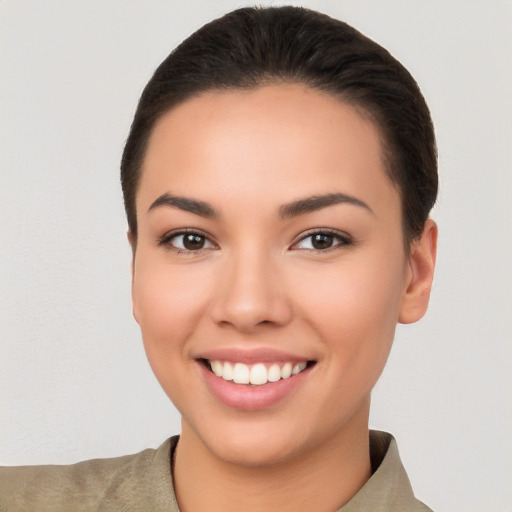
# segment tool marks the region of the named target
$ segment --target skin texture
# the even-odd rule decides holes
[[[437,230],[429,219],[421,238],[412,243],[409,255],[404,250],[399,192],[385,174],[378,131],[360,112],[332,97],[296,84],[279,84],[248,91],[209,92],[175,107],[158,121],[150,139],[137,196],[138,240],[131,239],[134,251],[132,296],[134,315],[141,328],[147,356],[156,377],[182,415],[182,432],[175,464],[175,484],[180,507],[187,512],[199,510],[333,510],[345,504],[369,478],[368,427],[370,393],[387,360],[397,322],[415,322],[426,312],[434,268]],[[243,410],[223,404],[207,386],[204,365],[197,359],[209,350],[221,348],[244,350],[275,349],[313,363],[290,393],[273,405],[256,410]],[[283,205],[305,198],[342,192],[368,205],[341,203],[283,219],[279,214]],[[167,205],[149,208],[164,193],[210,203],[218,215],[210,218]],[[183,251],[182,238],[168,233],[190,228],[205,234],[203,249]],[[327,250],[312,250],[310,230],[340,232]]]

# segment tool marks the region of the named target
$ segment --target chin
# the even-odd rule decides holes
[[[253,418],[244,418],[240,421],[218,422],[215,428],[206,428],[203,422],[197,429],[183,421],[182,437],[186,436],[189,441],[191,437],[196,439],[211,456],[226,463],[244,467],[262,467],[279,464],[291,460],[301,452],[305,441],[302,430],[293,425],[288,424],[290,428],[276,426],[272,421],[258,419]]]
[[[238,466],[251,468],[272,466],[282,464],[290,461],[297,457],[301,451],[300,443],[285,443],[280,436],[274,436],[274,439],[266,439],[262,440],[260,435],[260,438],[251,440],[246,438],[232,439],[224,439],[222,443],[217,442],[211,449],[212,454],[225,462]]]

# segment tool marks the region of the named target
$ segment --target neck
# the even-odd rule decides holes
[[[285,461],[263,466],[243,466],[224,461],[212,454],[192,431],[184,428],[176,451],[174,474],[175,491],[181,512],[200,512],[206,510],[210,512],[248,512],[266,510],[279,510],[283,512],[302,510],[314,510],[318,512],[337,510],[351,499],[367,481],[371,474],[369,450],[369,434],[366,421],[364,428],[356,428],[342,436],[336,436],[311,450]]]

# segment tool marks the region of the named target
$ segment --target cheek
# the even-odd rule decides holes
[[[170,361],[172,354],[182,350],[204,312],[207,304],[207,282],[197,267],[179,271],[171,266],[152,261],[144,261],[142,257],[135,269],[133,288],[133,304],[135,317],[140,326],[146,352],[152,366],[158,365],[159,360]]]
[[[314,280],[303,279],[301,289],[296,295],[301,297],[302,315],[313,329],[318,333],[328,352],[349,373],[362,366],[374,366],[378,376],[387,358],[393,338],[398,317],[403,285],[403,270],[401,263],[368,261],[366,265],[362,260],[352,262],[347,260],[346,264],[331,268],[327,266],[317,273]]]

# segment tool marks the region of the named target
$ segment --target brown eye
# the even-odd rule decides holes
[[[324,250],[329,248],[333,246],[334,239],[334,235],[328,234],[319,233],[312,236],[311,243],[314,249],[320,250]]]
[[[159,240],[158,244],[177,251],[180,252],[198,252],[204,249],[214,249],[216,246],[212,243],[208,237],[200,232],[184,232],[175,233],[165,236]]]
[[[297,249],[319,251],[327,251],[352,244],[352,239],[348,236],[342,233],[326,231],[317,231],[305,236],[297,243],[293,247],[293,249]]]
[[[191,251],[200,249],[204,248],[205,244],[205,237],[194,233],[183,235],[183,239],[182,243],[184,248]]]

